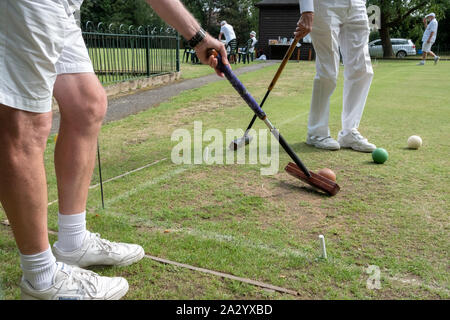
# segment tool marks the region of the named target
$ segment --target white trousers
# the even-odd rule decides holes
[[[367,98],[373,76],[373,72],[368,47],[369,30],[367,13],[364,0],[314,0],[315,14],[313,28],[311,35],[316,55],[316,75],[314,80],[312,97],[308,125],[308,134],[315,136],[329,136],[330,132],[328,124],[329,120],[330,98],[336,87],[341,52],[344,65],[344,77],[342,123],[342,135],[354,128],[358,128]]]

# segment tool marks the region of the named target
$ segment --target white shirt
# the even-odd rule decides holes
[[[431,32],[434,32],[430,42],[433,43],[435,42],[437,34],[438,27],[438,23],[436,19],[433,19],[428,25],[423,35],[422,42],[427,42],[430,36]]]
[[[313,0],[299,0],[299,2],[301,13],[306,12],[314,12],[314,9]]]
[[[231,40],[236,39],[236,38],[234,30],[232,26],[228,24],[226,24],[222,26],[220,30],[220,33],[223,33],[225,37],[227,45]]]
[[[249,51],[250,53],[254,52],[255,46],[258,41],[257,41],[256,37],[252,37],[254,38],[250,38],[252,39],[252,43],[250,49],[249,47]]]

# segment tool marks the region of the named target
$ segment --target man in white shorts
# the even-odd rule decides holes
[[[222,36],[224,36],[226,41],[226,45],[229,46],[230,50],[230,62],[234,63],[236,60],[237,41],[235,33],[233,27],[225,21],[221,21],[221,27],[220,32],[218,38],[220,41],[222,38]]]
[[[314,80],[308,125],[308,131],[306,143],[320,149],[335,150],[342,148],[349,148],[362,152],[371,152],[377,148],[360,134],[358,129],[372,81],[373,73],[368,47],[369,26],[365,0],[325,0],[321,1],[305,0],[299,0],[301,12],[301,16],[295,35],[303,37],[310,31],[313,45],[316,52],[316,75]],[[329,120],[330,99],[336,87],[339,69],[340,49],[342,54],[344,69],[343,107],[341,117],[342,128],[338,135],[337,141],[331,137],[328,124]]]
[[[86,230],[86,205],[88,189],[95,164],[97,138],[107,107],[107,99],[102,86],[94,73],[81,33],[73,14],[82,5],[82,0],[1,0],[0,8],[0,200],[10,223],[19,251],[23,276],[20,285],[23,299],[120,299],[128,290],[128,282],[122,277],[102,277],[95,273],[81,269],[93,265],[108,265],[125,266],[140,260],[144,255],[144,250],[140,245],[110,242]],[[207,55],[207,48],[215,48],[225,58],[225,47],[203,31],[197,22],[178,0],[155,1],[147,0],[157,14],[174,27],[195,47],[200,60],[213,68],[217,67],[217,59]],[[54,156],[58,190],[59,209],[58,218],[58,241],[50,249],[47,225],[47,185],[43,157],[52,122],[51,106],[53,94],[60,107],[61,122]]]
[[[424,65],[428,54],[432,56],[436,65],[440,58],[440,57],[430,50],[432,46],[436,40],[438,27],[438,23],[435,17],[435,13],[430,13],[422,20],[426,29],[423,35],[422,42],[423,42],[422,47],[422,60],[417,64],[420,66]]]

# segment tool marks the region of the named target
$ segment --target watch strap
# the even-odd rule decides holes
[[[200,29],[188,42],[188,45],[192,48],[196,47],[206,36],[206,32],[201,28]]]

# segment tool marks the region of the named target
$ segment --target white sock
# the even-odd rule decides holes
[[[82,245],[85,236],[86,230],[86,211],[78,214],[65,215],[58,212],[58,240],[55,246],[60,250],[66,252],[71,252],[79,249]]]
[[[53,283],[53,278],[57,267],[55,258],[50,248],[40,253],[29,255],[24,255],[20,253],[21,268],[22,268],[24,278],[28,281],[33,288],[37,290],[43,290],[49,288]]]

